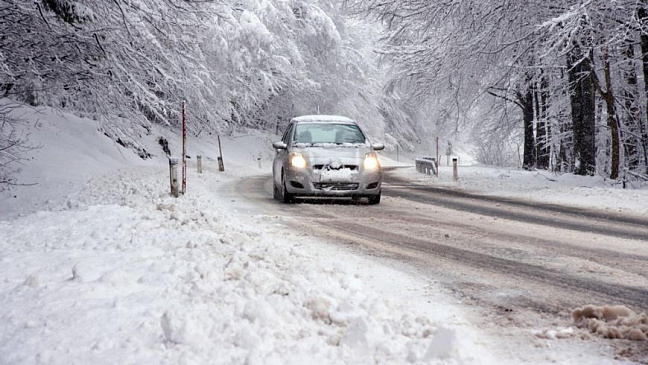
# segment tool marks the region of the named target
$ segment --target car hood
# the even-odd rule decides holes
[[[364,159],[366,153],[370,152],[370,146],[364,145],[341,145],[308,146],[296,148],[295,151],[300,153],[309,161],[313,164],[330,164],[338,161],[344,164],[354,164]]]

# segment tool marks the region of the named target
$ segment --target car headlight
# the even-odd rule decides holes
[[[308,165],[305,159],[301,154],[296,153],[291,156],[290,161],[290,162],[293,167],[300,168],[304,168]]]
[[[372,153],[370,153],[365,156],[364,165],[364,169],[367,170],[373,170],[379,168],[379,163],[378,159],[376,155]]]

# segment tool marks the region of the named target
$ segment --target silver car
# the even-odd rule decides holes
[[[382,171],[375,151],[385,149],[383,144],[370,144],[367,138],[358,125],[349,118],[337,116],[315,115],[311,116],[303,116],[292,119],[281,140],[273,144],[276,154],[273,165],[274,198],[288,204],[296,196],[314,196],[368,198],[369,204],[379,204],[381,196]]]

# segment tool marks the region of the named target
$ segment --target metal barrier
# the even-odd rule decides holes
[[[435,158],[429,157],[422,157],[424,158],[416,159],[415,162],[416,170],[421,173],[428,175],[433,175],[438,176],[438,166]]]

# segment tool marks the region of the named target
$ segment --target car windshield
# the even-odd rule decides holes
[[[296,125],[296,131],[294,137],[294,142],[304,144],[365,144],[365,136],[356,124],[316,123],[301,123]]]

